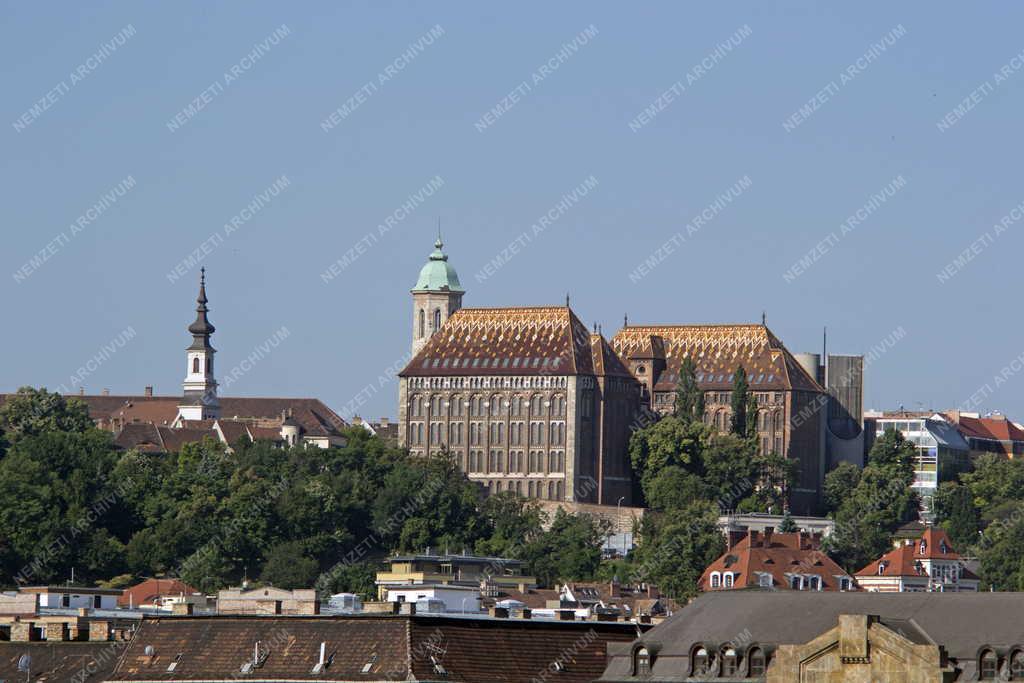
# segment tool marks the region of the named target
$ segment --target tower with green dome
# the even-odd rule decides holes
[[[443,242],[439,231],[434,250],[421,270],[416,284],[411,291],[413,299],[413,331],[412,352],[414,357],[434,333],[438,331],[451,314],[461,307],[464,292],[455,269],[448,261],[448,256],[442,251]]]

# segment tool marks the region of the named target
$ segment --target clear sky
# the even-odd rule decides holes
[[[626,314],[636,323],[756,322],[766,310],[768,324],[792,351],[819,350],[824,325],[834,352],[877,354],[867,371],[865,407],[998,409],[1024,421],[1023,337],[1013,273],[1022,244],[1021,134],[1024,8],[1012,3],[683,3],[300,3],[114,2],[48,4],[4,2],[0,184],[3,189],[3,391],[27,384],[122,393],[180,393],[199,272],[189,255],[199,249],[206,267],[219,377],[245,366],[223,395],[316,396],[346,414],[357,396],[364,417],[395,416],[397,384],[377,379],[408,352],[412,324],[409,290],[432,247],[438,218],[470,306],[559,304],[569,291],[576,314],[611,337]],[[564,199],[588,179],[591,188]]]

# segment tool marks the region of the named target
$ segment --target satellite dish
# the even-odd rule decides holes
[[[154,647],[152,645],[148,645],[144,647],[144,652],[146,656],[152,657],[155,653]]]
[[[18,661],[17,667],[18,671],[23,672],[29,672],[31,665],[31,656],[27,654],[23,654]]]

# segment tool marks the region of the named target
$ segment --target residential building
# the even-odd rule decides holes
[[[936,527],[928,527],[917,541],[907,540],[856,573],[857,582],[864,590],[878,592],[923,592],[930,591],[953,592],[977,592],[980,582],[979,578],[966,568],[960,555],[954,550],[945,531]]]
[[[108,589],[66,585],[57,585],[53,586],[44,586],[22,587],[18,590],[23,594],[35,594],[39,596],[39,608],[63,608],[78,609],[82,608],[111,610],[117,608],[119,597],[123,594],[121,589]]]
[[[703,592],[711,591],[749,589],[817,591],[847,591],[856,589],[854,579],[820,549],[821,536],[803,532],[781,533],[769,529],[764,532],[750,531],[704,570],[698,585]]]
[[[900,410],[891,412],[869,411],[865,414],[866,450],[870,451],[876,439],[880,437],[889,429],[894,429],[902,434],[904,438],[916,447],[917,453],[914,464],[914,479],[910,487],[918,494],[920,502],[920,514],[923,521],[928,522],[934,520],[933,499],[940,482],[953,478],[969,465],[969,446],[955,426],[946,420],[940,413],[912,412]]]
[[[480,612],[481,605],[481,593],[479,585],[475,587],[449,584],[432,584],[426,583],[392,587],[387,589],[386,601],[393,603],[418,603],[423,600],[440,603],[444,612],[475,614]]]
[[[189,603],[198,606],[205,606],[206,598],[201,592],[177,579],[168,579],[148,578],[133,586],[125,589],[117,599],[117,606],[122,608],[135,609],[157,609],[170,611],[174,604]]]
[[[316,589],[303,589],[287,590],[268,586],[260,588],[234,588],[220,590],[217,595],[216,614],[227,615],[314,615],[319,614],[320,604],[320,597]]]
[[[731,545],[743,538],[750,531],[757,531],[761,533],[778,530],[786,517],[781,514],[755,513],[740,513],[734,512],[720,515],[717,522],[719,528],[729,541]],[[833,533],[835,526],[835,521],[828,518],[796,515],[789,517],[799,530],[825,539]]]
[[[866,681],[892,683],[911,683],[1017,679],[1024,675],[1024,593],[967,593],[940,595],[910,594],[883,595],[862,592],[813,594],[791,591],[717,592],[701,596],[680,612],[628,644],[609,645],[609,661],[604,673],[597,680],[601,683],[636,683],[653,680],[665,683],[718,679],[725,681],[763,681],[769,683]]]
[[[1024,427],[1008,419],[1005,415],[994,413],[983,417],[978,414],[954,410],[944,412],[944,417],[955,425],[969,445],[971,458],[984,454],[993,453],[1010,458],[1024,456]]]
[[[609,643],[627,644],[646,626],[622,622],[573,621],[436,614],[425,615],[418,613],[399,615],[344,615],[317,617],[146,617],[106,682],[115,683],[144,680],[192,683],[235,680],[360,682],[383,681],[493,683],[525,683],[532,680],[556,680],[562,683],[591,683],[603,671]]]
[[[466,554],[433,554],[429,548],[422,554],[398,555],[388,558],[385,562],[385,569],[377,573],[376,578],[379,599],[385,599],[389,590],[406,588],[411,586],[446,585],[484,589],[484,594],[489,596],[489,591],[511,588],[523,591],[536,586],[536,577],[524,575],[522,561],[506,558],[473,556]]]
[[[706,405],[705,421],[723,431],[728,430],[731,420],[732,379],[737,367],[743,366],[748,376],[749,387],[759,407],[755,419],[760,452],[781,454],[797,462],[797,480],[791,492],[790,507],[796,512],[809,514],[817,508],[826,465],[823,407],[827,400],[825,389],[809,374],[765,324],[689,325],[626,325],[611,339],[611,345],[641,385],[643,403],[658,414],[672,413],[682,359],[688,357],[696,363],[696,381],[704,393]]]

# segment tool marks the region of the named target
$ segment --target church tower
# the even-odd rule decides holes
[[[207,318],[207,298],[205,290],[205,268],[201,268],[201,275],[199,291],[197,299],[197,318],[187,329],[193,337],[193,343],[186,349],[187,363],[187,372],[183,385],[183,400],[179,408],[178,420],[193,420],[214,419],[219,417],[220,408],[217,396],[217,382],[214,376],[214,355],[217,351],[210,345],[210,337],[216,329]]]
[[[464,290],[461,286],[457,273],[442,250],[443,242],[439,231],[434,250],[430,255],[427,264],[421,269],[417,283],[411,291],[413,299],[413,332],[412,351],[413,357],[417,354],[433,334],[438,331],[451,314],[461,307]]]

